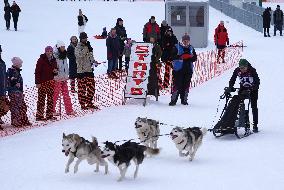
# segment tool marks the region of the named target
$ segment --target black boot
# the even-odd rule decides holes
[[[257,125],[254,125],[253,127],[253,131],[254,133],[258,133],[258,129]]]
[[[169,106],[175,106],[176,104],[176,102],[172,101],[169,103]]]
[[[188,102],[186,101],[181,101],[181,104],[184,105],[188,105]]]
[[[264,33],[264,37],[267,37],[266,33]]]

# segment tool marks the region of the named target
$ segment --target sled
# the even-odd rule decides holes
[[[220,118],[216,125],[211,129],[208,131],[211,131],[216,138],[218,138],[228,134],[234,134],[238,139],[243,138],[248,136],[251,134],[250,129],[249,111],[250,103],[250,93],[249,91],[242,92],[242,93],[238,92],[238,94],[233,96],[230,94],[224,94],[220,96],[220,99],[226,99],[226,102],[222,112],[220,116]],[[236,90],[235,88],[234,91]]]
[[[94,38],[97,39],[106,39],[108,37],[104,37],[100,35],[95,35]]]

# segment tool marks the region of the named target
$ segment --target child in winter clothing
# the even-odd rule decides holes
[[[23,61],[18,57],[13,57],[11,61],[12,61],[12,67],[7,70],[7,79],[8,93],[10,101],[11,120],[11,124],[16,127],[20,127],[27,126],[31,125],[31,124],[28,119],[26,114],[27,110],[27,107],[24,100],[23,87],[23,79],[21,75],[21,69]]]
[[[54,77],[55,83],[54,90],[53,109],[53,114],[54,112],[56,116],[58,114],[56,113],[55,113],[57,101],[59,97],[60,93],[62,93],[65,109],[67,115],[73,115],[75,114],[72,107],[71,98],[70,98],[67,84],[67,80],[70,79],[68,75],[69,71],[67,60],[67,51],[65,50],[65,46],[64,42],[60,41],[58,41],[56,47],[55,46],[54,56],[56,59],[58,70],[58,74]]]
[[[124,47],[123,54],[124,56],[125,54],[125,68],[128,74],[129,64],[131,52],[132,41],[131,38],[128,38],[126,43]]]
[[[105,26],[103,29],[103,31],[101,37],[103,38],[107,38],[107,31]]]

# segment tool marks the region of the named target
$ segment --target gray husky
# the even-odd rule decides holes
[[[157,147],[157,141],[159,137],[160,133],[159,125],[159,121],[153,120],[154,119],[141,118],[139,117],[136,119],[135,126],[136,131],[141,143],[143,143],[145,146],[156,149]]]
[[[177,127],[173,128],[170,134],[172,139],[176,146],[176,147],[179,151],[179,156],[184,157],[188,156],[189,154],[189,161],[192,161],[194,158],[195,154],[197,150],[201,145],[202,144],[203,136],[206,134],[207,130],[208,129],[204,128],[201,129],[197,127],[188,128],[184,129],[180,127]]]
[[[105,166],[105,174],[109,173],[108,172],[108,165],[106,161],[101,157],[101,151],[98,145],[97,139],[94,137],[92,137],[92,142],[90,142],[77,134],[70,134],[66,136],[63,132],[62,147],[63,147],[62,152],[65,153],[65,156],[69,156],[69,160],[68,161],[65,169],[65,173],[68,173],[69,171],[70,164],[74,161],[75,157],[78,158],[74,167],[74,173],[78,172],[78,167],[82,160],[86,159],[88,163],[88,164],[92,165],[96,163],[96,168],[95,172],[99,172],[99,165],[104,166]]]

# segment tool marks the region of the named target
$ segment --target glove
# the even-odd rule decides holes
[[[188,59],[192,58],[194,56],[190,54],[182,54],[181,57],[181,59],[185,60]]]
[[[231,87],[225,87],[224,89],[225,93],[224,91],[225,94],[230,94],[231,92],[235,92],[235,88]]]
[[[96,61],[94,61],[93,64],[94,67],[96,67],[100,64]]]

